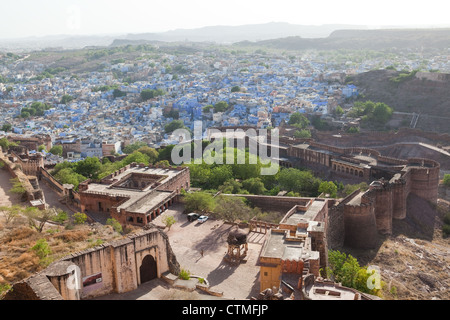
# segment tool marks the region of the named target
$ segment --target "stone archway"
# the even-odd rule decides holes
[[[141,284],[151,280],[157,278],[157,263],[155,259],[152,255],[146,255],[143,259],[141,265],[139,269],[140,273],[140,282]]]

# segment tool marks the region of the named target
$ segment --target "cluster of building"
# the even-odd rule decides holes
[[[261,128],[278,126],[282,120],[288,120],[292,112],[314,113],[324,115],[330,113],[343,99],[357,94],[357,88],[343,84],[347,70],[345,66],[337,66],[299,57],[291,59],[283,55],[267,54],[232,54],[217,50],[184,55],[163,53],[157,58],[150,58],[114,63],[102,62],[102,70],[83,74],[79,76],[70,76],[64,71],[38,81],[35,76],[45,71],[48,66],[28,60],[24,60],[2,66],[1,75],[17,83],[0,84],[0,113],[3,123],[10,123],[14,134],[49,134],[55,142],[72,144],[75,138],[85,142],[91,150],[74,150],[83,156],[100,155],[100,144],[126,144],[136,141],[144,141],[154,147],[175,142],[172,138],[164,132],[164,126],[175,119],[167,114],[174,110],[187,128],[193,129],[194,121],[203,121],[203,127],[220,126],[252,125]],[[42,115],[20,118],[21,110],[35,101],[45,102],[53,106]],[[162,89],[166,94],[143,102],[139,94],[146,89]],[[221,101],[227,102],[230,108],[225,111],[204,110],[207,105],[214,105]],[[116,72],[136,80],[126,84],[123,79],[115,79]],[[73,96],[72,102],[60,103],[64,95]],[[114,87],[127,95],[114,98]],[[330,85],[329,80],[336,77],[341,80]],[[120,147],[113,150],[120,153]],[[230,90],[238,86],[238,91]]]
[[[0,83],[0,115],[3,123],[10,123],[14,134],[49,134],[56,143],[71,144],[81,142],[81,146],[76,145],[70,157],[105,156],[112,152],[121,153],[121,146],[137,141],[143,141],[154,147],[173,143],[177,141],[164,131],[164,126],[177,118],[192,130],[195,121],[203,121],[203,128],[218,126],[254,126],[258,128],[277,127],[295,112],[325,116],[331,114],[338,105],[344,106],[346,99],[358,95],[358,88],[345,82],[346,76],[370,70],[395,65],[408,69],[415,69],[422,60],[402,55],[398,57],[390,55],[381,57],[376,55],[361,56],[349,54],[345,60],[337,53],[304,52],[294,55],[259,52],[249,53],[228,51],[220,49],[200,49],[194,54],[166,51],[155,49],[153,55],[143,53],[133,60],[118,59],[110,61],[101,61],[98,70],[74,75],[63,68],[50,78],[35,78],[50,67],[25,56],[21,59],[7,59],[0,67],[0,75],[13,83]],[[20,117],[22,108],[28,107],[34,100],[52,105],[42,116]],[[433,54],[425,68],[447,70],[446,61],[438,54]],[[140,97],[140,93],[146,89],[162,89],[166,94],[144,101]],[[230,107],[226,110],[215,110],[206,106],[213,105],[224,100]],[[114,87],[127,95],[114,98]],[[62,104],[61,98],[66,95],[73,97],[71,101]]]
[[[194,121],[203,121],[203,128],[252,127],[257,128],[280,127],[279,162],[284,167],[304,167],[336,177],[372,183],[366,192],[356,191],[342,200],[243,195],[256,205],[266,202],[270,205],[287,208],[287,213],[278,226],[271,228],[260,255],[261,289],[286,287],[303,291],[309,297],[347,296],[354,299],[361,299],[360,294],[320,280],[320,269],[327,266],[327,248],[345,245],[372,249],[377,233],[391,233],[393,219],[405,219],[407,198],[411,194],[432,202],[436,202],[439,177],[439,163],[426,159],[396,159],[382,156],[379,152],[365,148],[342,148],[290,137],[289,130],[281,125],[295,112],[327,115],[345,99],[358,94],[357,87],[344,84],[345,75],[366,69],[369,65],[337,64],[310,58],[310,52],[301,57],[258,53],[238,54],[213,51],[179,55],[164,53],[158,58],[143,58],[134,62],[104,63],[103,70],[86,74],[84,78],[56,76],[50,79],[30,80],[47,67],[25,60],[1,67],[0,72],[6,76],[13,71],[16,82],[9,91],[0,83],[0,115],[3,121],[11,124],[14,135],[8,138],[21,144],[2,159],[12,171],[17,163],[25,175],[38,177],[32,181],[45,181],[81,211],[106,218],[113,217],[121,223],[151,228],[151,222],[175,201],[182,190],[190,187],[189,169],[137,164],[133,163],[98,181],[88,180],[81,183],[77,192],[55,180],[45,169],[46,163],[37,150],[42,144],[48,151],[54,144],[63,146],[63,158],[45,160],[80,159],[93,156],[100,157],[120,153],[122,145],[141,140],[154,147],[177,142],[163,128],[175,118],[164,116],[175,110],[186,127],[193,129]],[[139,284],[169,272],[176,273],[178,267],[165,235],[153,228],[142,234],[64,259],[50,269],[15,286],[13,292],[38,299],[55,298],[78,299],[114,292],[125,292],[136,288]],[[33,101],[41,101],[53,105],[43,116],[20,118],[20,110]],[[68,289],[67,284],[72,275],[66,267],[75,265],[81,268],[82,291]],[[145,89],[162,89],[166,94],[143,102],[139,94]],[[137,80],[127,85],[113,77],[116,71],[132,75]],[[231,107],[222,112],[204,108],[224,100]],[[115,98],[113,89],[102,91],[96,89],[103,85],[114,86],[127,95]],[[37,294],[42,278],[52,294],[41,296]],[[30,182],[30,201],[39,200],[39,194]],[[65,94],[74,97],[73,101],[62,104],[61,99]],[[93,287],[101,281],[103,286]]]

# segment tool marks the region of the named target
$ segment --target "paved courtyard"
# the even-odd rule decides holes
[[[249,240],[247,261],[237,266],[230,265],[223,259],[227,251],[227,237],[233,226],[217,220],[209,219],[202,224],[196,221],[188,222],[186,215],[182,214],[183,206],[177,203],[154,220],[155,224],[162,225],[162,218],[167,215],[173,215],[177,221],[167,233],[173,250],[181,267],[188,270],[193,274],[204,278],[208,281],[211,288],[216,291],[223,292],[223,299],[248,299],[259,294],[259,268],[256,264],[264,239],[264,235],[255,233],[249,234]],[[128,293],[108,295],[99,299],[143,300],[162,299],[217,299],[213,296],[194,293],[189,294],[172,288],[159,278],[143,284],[138,289]],[[203,257],[201,252],[203,249]]]

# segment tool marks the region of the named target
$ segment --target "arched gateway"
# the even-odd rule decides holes
[[[151,280],[157,278],[157,263],[155,259],[152,255],[146,255],[142,261],[142,264],[139,269],[140,273],[140,279],[141,284]]]

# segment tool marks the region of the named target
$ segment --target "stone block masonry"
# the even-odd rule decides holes
[[[6,294],[5,300],[73,300],[88,299],[113,293],[121,293],[134,290],[141,284],[155,278],[160,278],[166,271],[178,276],[180,267],[172,250],[166,234],[152,225],[145,230],[122,239],[93,248],[72,254],[52,264],[47,268],[37,274],[16,283],[12,287]]]

